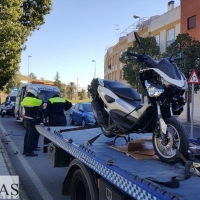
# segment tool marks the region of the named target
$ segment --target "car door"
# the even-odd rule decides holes
[[[77,122],[80,123],[82,122],[83,109],[83,105],[81,104],[80,104],[77,111]]]
[[[77,120],[77,113],[79,105],[80,104],[76,104],[74,107],[74,109],[72,109],[72,117],[75,122],[79,122]]]

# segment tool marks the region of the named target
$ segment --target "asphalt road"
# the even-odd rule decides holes
[[[62,184],[67,172],[67,167],[61,168],[54,168],[50,165],[48,161],[47,154],[40,151],[36,153],[40,154],[36,157],[27,157],[22,155],[23,149],[23,142],[25,131],[24,127],[16,122],[14,117],[5,116],[4,118],[0,118],[1,124],[0,122],[0,127],[2,131],[0,134],[1,139],[4,139],[3,143],[17,175],[19,175],[20,181],[27,195],[29,200],[43,200],[41,199],[48,200],[53,200],[51,199],[60,200],[68,200],[71,198],[62,196]],[[194,138],[200,137],[200,127],[194,127]],[[39,146],[43,146],[42,145],[43,136],[40,136]],[[190,132],[190,126],[186,126],[189,134]]]
[[[0,133],[1,139],[4,139],[3,143],[10,159],[15,170],[25,191],[29,200],[53,200],[51,199],[60,200],[69,200],[70,198],[62,195],[62,184],[67,173],[67,167],[59,168],[53,168],[48,162],[47,154],[41,151],[37,152],[39,156],[35,157],[27,157],[22,155],[23,149],[23,142],[25,131],[24,127],[16,122],[14,117],[5,116],[5,117],[0,119],[1,121],[1,128],[4,133]],[[44,137],[40,136],[39,146],[42,146],[42,141]]]

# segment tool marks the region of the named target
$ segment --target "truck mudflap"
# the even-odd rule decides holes
[[[96,174],[102,179],[109,183],[113,186],[133,199],[146,199],[150,200],[167,199],[197,199],[200,195],[200,190],[195,187],[200,185],[200,178],[192,171],[190,171],[191,175],[189,179],[180,182],[180,187],[176,188],[170,188],[146,179],[148,177],[158,178],[163,181],[168,180],[174,176],[182,176],[184,173],[184,167],[181,163],[169,164],[161,162],[157,159],[151,160],[137,160],[130,157],[123,153],[111,148],[113,140],[111,138],[107,138],[102,135],[91,145],[88,145],[87,141],[101,133],[101,129],[97,128],[86,130],[75,130],[62,132],[63,128],[68,129],[74,129],[77,127],[50,127],[48,128],[41,125],[35,126],[39,132],[65,151],[71,155],[75,159],[76,159]],[[140,136],[132,133],[131,138],[132,140]],[[119,138],[116,143],[116,144],[121,141]],[[107,162],[110,160],[114,162]]]

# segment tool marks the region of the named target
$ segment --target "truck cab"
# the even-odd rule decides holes
[[[56,92],[60,97],[60,91],[58,87],[53,85],[48,84],[43,82],[37,81],[33,81],[30,83],[22,83],[19,88],[18,91],[16,98],[15,107],[15,117],[17,122],[23,122],[23,117],[25,112],[24,108],[21,107],[21,101],[23,100],[27,93],[27,89],[33,85],[34,83],[34,86],[39,87],[37,88],[41,91],[40,92],[38,95],[38,99],[39,97],[42,101],[43,99],[43,107],[45,110],[48,100],[54,95],[52,94]]]

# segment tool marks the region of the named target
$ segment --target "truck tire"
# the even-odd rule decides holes
[[[96,181],[93,173],[89,168],[79,161],[75,159],[72,162],[72,168],[68,170],[68,174],[70,170],[71,171],[70,173],[71,175],[69,179],[70,179],[70,182],[66,182],[67,186],[68,185],[70,192],[71,200],[99,200],[98,190]]]
[[[89,187],[87,187],[87,181],[85,176],[83,172],[80,169],[76,171],[73,176],[71,184],[71,200],[91,200],[90,191],[89,192]]]

